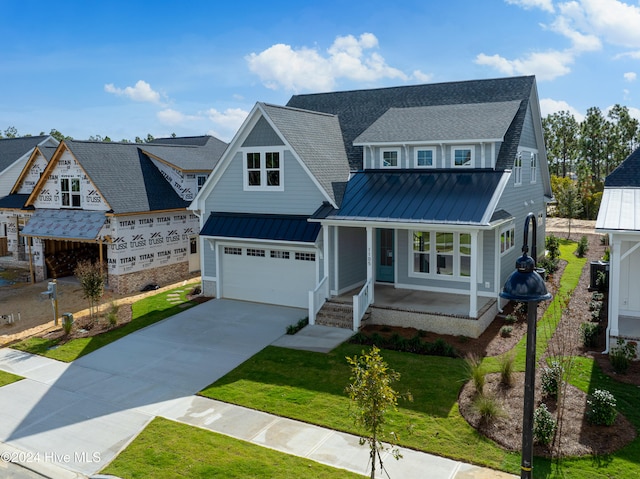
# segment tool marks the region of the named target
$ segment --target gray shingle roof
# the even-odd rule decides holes
[[[336,204],[340,204],[346,183],[349,177],[349,168],[338,118],[333,115],[260,103],[263,110],[308,168]]]
[[[338,116],[351,169],[358,170],[362,168],[362,146],[353,146],[353,141],[390,108],[405,108],[427,106],[516,101],[520,101],[520,106],[513,122],[508,130],[498,156],[496,166],[498,170],[511,168],[517,152],[517,147],[522,130],[528,104],[535,81],[534,76],[431,84],[364,90],[360,90],[302,95],[294,95],[286,106],[334,114]]]
[[[2,171],[8,167],[24,155],[28,153],[41,142],[48,138],[48,134],[42,136],[38,136],[14,138],[0,139],[0,171]]]
[[[116,214],[151,211],[168,209],[185,208],[189,202],[182,200],[179,196],[148,157],[141,152],[140,145],[132,143],[109,143],[68,140],[64,142]]]
[[[185,171],[211,171],[220,159],[227,146],[226,143],[212,136],[203,136],[201,137],[171,138],[156,140],[152,143],[136,145],[142,150],[165,161],[170,163],[178,169]]]
[[[640,187],[640,148],[638,148],[625,159],[612,173],[608,175],[605,181],[605,187]]]
[[[354,144],[414,142],[429,141],[435,142],[457,140],[502,140],[520,107],[520,101],[516,101],[471,104],[445,105],[405,108],[391,108],[354,140]]]

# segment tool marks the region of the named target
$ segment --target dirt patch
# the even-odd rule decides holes
[[[13,315],[14,322],[10,323],[6,320],[0,318],[0,347],[24,338],[44,334],[60,328],[60,326],[54,326],[52,303],[41,293],[47,290],[47,281],[33,284],[24,281],[28,279],[28,270],[12,267],[15,284],[0,286],[0,315]],[[88,314],[88,302],[84,297],[81,287],[74,278],[63,278],[58,280],[58,311],[60,316],[66,312],[71,312],[79,323]],[[199,282],[199,276],[194,276],[185,281],[164,286],[156,290],[142,293],[138,292],[126,295],[118,295],[107,289],[99,307],[99,314],[104,315],[112,303],[120,305],[118,324],[126,321],[127,307],[130,312],[130,304],[144,297],[184,285]],[[4,274],[11,268],[5,267]]]

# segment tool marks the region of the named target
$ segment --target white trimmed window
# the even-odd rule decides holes
[[[514,161],[513,173],[514,179],[514,185],[521,185],[522,183],[522,153],[518,153]]]
[[[224,254],[235,255],[242,255],[242,248],[234,247],[224,247]]]
[[[537,164],[538,154],[536,153],[531,153],[530,164],[530,182],[532,183],[536,183],[537,179]]]
[[[465,233],[438,231],[412,231],[412,257],[413,268],[410,274],[417,277],[426,275],[435,276],[448,276],[458,278],[469,278],[471,270],[471,234]]]
[[[283,174],[282,170],[283,162],[283,151],[261,150],[256,151],[246,151],[244,154],[244,183],[245,189],[278,190],[283,190]]]
[[[399,168],[400,164],[400,149],[381,149],[382,161],[382,168]]]
[[[265,250],[261,249],[247,248],[246,253],[247,256],[261,257],[265,257]]]
[[[434,159],[435,161],[435,149],[429,148],[416,148],[414,155],[414,166],[417,168],[426,168],[435,166]]]
[[[198,175],[196,176],[197,182],[197,191],[199,192],[201,190],[205,183],[207,179],[207,175]]]
[[[453,148],[452,153],[453,167],[472,167],[474,160],[474,153],[473,148],[469,147],[462,148]]]
[[[509,251],[515,246],[515,226],[512,224],[501,230],[500,237],[500,250],[501,254],[507,253]]]
[[[295,255],[295,260],[308,261],[315,261],[315,253],[308,253],[296,252]]]
[[[61,196],[62,202],[62,207],[81,208],[80,178],[62,178],[60,181]]]
[[[290,258],[290,254],[288,251],[276,250],[271,250],[270,253],[270,258],[288,259]]]

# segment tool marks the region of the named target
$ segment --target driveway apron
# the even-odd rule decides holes
[[[62,363],[9,349],[0,349],[0,369],[22,375],[25,379],[0,388],[0,440],[8,450],[24,453],[20,457],[32,469],[45,472],[60,468],[86,475],[95,474],[107,464],[157,415],[181,399],[192,395],[216,380],[283,335],[287,325],[295,323],[306,315],[306,310],[227,300],[215,299],[192,308],[127,336],[69,364]]]

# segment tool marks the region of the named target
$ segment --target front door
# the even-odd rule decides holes
[[[376,239],[377,253],[376,280],[382,282],[394,282],[394,230],[390,229],[377,229]]]

